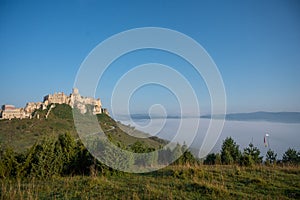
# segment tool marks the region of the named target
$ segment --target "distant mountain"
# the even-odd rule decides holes
[[[245,113],[238,113],[226,114],[225,118],[226,120],[239,121],[266,121],[270,122],[289,123],[300,123],[300,112],[265,112],[259,111],[261,112]],[[201,118],[208,118],[219,119],[225,116],[223,115],[212,115],[214,116],[208,115],[203,115],[205,116],[201,116]]]
[[[147,114],[132,114],[130,115],[132,119],[163,119],[161,118],[176,119],[177,119],[182,117],[175,115],[168,115],[167,117],[156,115],[151,115],[151,116]]]

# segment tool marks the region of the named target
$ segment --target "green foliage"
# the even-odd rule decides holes
[[[136,142],[130,146],[130,149],[135,153],[145,153],[150,152],[150,148],[149,150],[142,142],[138,141]]]
[[[114,145],[108,143],[104,145],[104,149],[103,156],[104,162],[115,169],[127,169],[131,167],[134,163],[134,161],[133,154],[127,151],[121,151],[119,147],[117,147]]]
[[[32,161],[30,174],[31,176],[42,177],[47,177],[60,174],[62,170],[62,166],[61,157],[62,156],[61,152],[57,151],[55,143],[55,140],[51,139],[45,139],[39,144],[35,146],[34,145],[33,155],[33,159]],[[26,155],[30,157],[32,156],[30,155]]]
[[[289,164],[296,165],[300,164],[300,152],[297,153],[297,151],[291,148],[289,148],[284,154],[282,159],[283,163]]]
[[[174,161],[178,159],[179,159],[182,154],[182,148],[178,143],[173,150],[171,155],[172,159],[172,161]]]
[[[207,155],[205,161],[204,159],[204,164],[207,165],[215,165],[216,163],[216,154],[214,153],[209,154]]]
[[[77,155],[76,156],[77,145],[75,142],[74,138],[68,133],[67,133],[63,135],[59,135],[56,145],[55,151],[61,162],[65,163],[65,165],[63,168],[63,172],[66,173],[70,173],[70,169],[69,167],[74,160]]]
[[[187,148],[184,152],[176,162],[176,163],[184,165],[187,164],[194,164],[198,163],[198,161],[191,152],[190,152]]]
[[[135,157],[135,164],[141,166],[152,165],[156,165],[158,162],[158,154],[155,150],[155,149],[147,147],[146,145],[141,142],[138,141],[131,145],[130,149],[135,153],[137,153]]]
[[[239,162],[241,155],[239,148],[239,144],[238,146],[235,141],[230,137],[229,138],[227,137],[223,142],[221,152],[221,158],[222,164],[230,164],[239,163]]]
[[[18,172],[18,165],[19,167],[18,159],[16,159],[20,156],[16,153],[15,153],[11,147],[9,147],[5,150],[0,152],[0,159],[1,157],[0,164],[0,178],[4,178],[13,176],[17,176]]]
[[[76,143],[74,138],[68,133],[65,134],[59,136],[58,139],[52,138],[45,138],[40,142],[33,145],[29,150],[24,153],[18,153],[14,152],[12,148],[8,148],[4,151],[1,151],[0,168],[0,177],[38,177],[40,178],[51,177],[55,175],[84,174],[88,174],[90,171],[90,167],[95,164],[99,164],[96,166],[102,167],[101,164],[95,162],[93,158],[81,142]]]
[[[258,164],[262,163],[262,156],[260,156],[260,150],[251,143],[250,143],[248,147],[244,149],[243,155],[242,155],[240,160],[240,164],[246,166],[253,166],[254,164]]]
[[[51,110],[50,114],[51,116],[52,117],[53,117],[66,120],[66,119],[73,120],[73,115],[71,111],[70,113],[71,107],[69,105],[65,104],[55,104],[55,108]],[[49,107],[52,105],[47,106]]]
[[[267,165],[271,165],[276,164],[276,160],[277,154],[275,153],[270,148],[267,152],[266,157],[266,163]]]
[[[216,155],[215,164],[219,165],[222,164],[221,157],[220,153],[217,153]]]
[[[171,162],[171,158],[172,152],[170,149],[171,148],[167,148],[159,150],[158,155],[158,163],[164,165],[169,164]]]
[[[255,165],[255,162],[252,156],[248,154],[243,154],[240,159],[240,165],[250,167]]]

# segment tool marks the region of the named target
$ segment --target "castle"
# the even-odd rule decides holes
[[[90,97],[82,97],[79,93],[78,89],[74,87],[72,93],[68,96],[62,92],[53,94],[49,94],[45,96],[43,102],[30,102],[26,104],[25,108],[16,108],[15,106],[11,105],[4,105],[2,106],[2,110],[0,110],[0,119],[11,119],[15,118],[19,119],[28,118],[32,118],[33,116],[34,111],[38,109],[46,110],[48,105],[53,104],[66,104],[72,107],[72,108],[76,108],[79,109],[82,114],[86,113],[87,111],[86,105],[92,105],[93,107],[93,114],[99,114],[103,113],[108,114],[107,109],[103,108],[101,102],[99,98],[97,99]],[[46,118],[48,115],[47,113]]]

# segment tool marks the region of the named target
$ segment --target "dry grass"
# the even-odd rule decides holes
[[[106,176],[86,176],[54,177],[48,180],[24,179],[26,180],[0,180],[1,184],[1,192],[0,199],[6,200],[9,199],[300,199],[300,167],[276,167],[256,166],[251,168],[235,166],[208,166],[198,165],[196,166],[171,166],[153,173],[143,174],[129,174]]]

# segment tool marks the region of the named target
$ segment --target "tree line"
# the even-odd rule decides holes
[[[243,151],[240,151],[239,147],[236,143],[231,137],[227,137],[223,142],[220,153],[212,153],[208,155],[204,161],[204,164],[212,165],[217,164],[222,164],[227,165],[234,164],[238,164],[242,166],[252,166],[258,164],[263,164],[263,156],[261,156],[260,150],[251,143]],[[295,149],[289,148],[283,155],[282,160],[277,159],[277,154],[271,149],[267,150],[266,157],[264,164],[269,165],[281,164],[290,165],[300,165],[300,151],[297,152]]]
[[[147,147],[147,145],[139,141],[127,147],[123,147],[121,143],[117,143],[118,148],[129,150],[124,153],[116,156],[116,149],[110,148],[100,140],[95,140],[93,144],[96,151],[91,154],[91,148],[87,149],[80,140],[77,140],[68,133],[57,136],[59,138],[46,138],[35,144],[25,152],[21,153],[17,153],[12,147],[0,148],[0,178],[17,177],[39,177],[41,178],[55,176],[82,175],[107,175],[122,174],[123,172],[116,170],[105,165],[96,159],[93,155],[102,154],[104,158],[114,158],[105,162],[114,162],[109,166],[120,167],[144,166],[159,165],[167,165],[173,161],[172,165],[197,164],[202,163],[199,159],[196,159],[188,149],[186,145],[181,145],[177,144],[173,149],[166,148],[155,151],[155,149]],[[250,166],[263,163],[263,158],[260,154],[260,150],[251,143],[241,153],[239,146],[230,136],[229,138],[224,139],[220,153],[212,153],[207,156],[203,163],[209,165],[220,164],[226,165],[237,164],[244,166]],[[300,165],[300,152],[290,148],[284,153],[282,160],[277,160],[277,155],[270,148],[266,155],[265,164],[269,165],[273,165],[279,162],[291,165]],[[132,157],[132,159],[124,159],[124,157],[133,155],[129,151],[138,153],[136,157]]]
[[[115,168],[122,167],[124,168],[133,166],[133,165],[142,167],[152,165],[160,165],[167,164],[171,160],[180,157],[173,164],[197,163],[197,161],[193,155],[187,149],[185,145],[182,146],[178,144],[172,150],[169,148],[157,151],[153,148],[150,148],[145,144],[139,141],[127,147],[123,147],[121,143],[117,143],[118,148],[129,150],[122,154],[116,154],[116,148],[112,148],[104,144],[104,142],[100,140],[93,140],[93,143],[88,143],[98,150],[94,152],[92,148],[86,148],[80,140],[76,140],[71,134],[67,133],[58,136],[58,138],[45,138],[41,141],[35,144],[25,152],[21,153],[16,152],[12,147],[0,148],[0,178],[17,177],[39,177],[41,178],[55,176],[82,175],[107,175],[122,174],[123,172],[118,171],[103,164],[95,158],[90,152],[90,151],[95,155],[102,154],[105,159],[114,158],[105,161]],[[124,159],[124,157],[131,155],[129,151],[136,153],[149,153],[147,154],[137,154],[138,156],[133,159]]]

